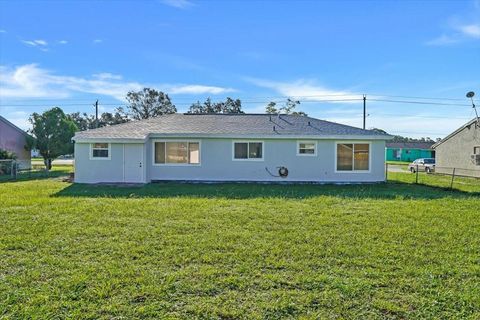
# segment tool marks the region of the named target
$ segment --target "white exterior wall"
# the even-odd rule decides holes
[[[109,159],[91,159],[91,154],[90,143],[75,143],[75,182],[80,183],[117,183],[132,182],[125,180],[125,151],[124,144],[116,143],[110,143],[110,155]],[[143,154],[143,161],[142,165],[143,173],[141,179],[144,184],[145,182],[146,173],[145,166],[145,148],[144,144],[139,144],[142,146]]]
[[[475,164],[477,163],[471,159],[475,147],[480,147],[480,128],[473,123],[471,126],[464,128],[460,131],[435,147],[436,155],[436,166],[435,171],[438,173],[449,174],[453,174],[453,168],[455,168],[455,174],[458,175],[476,177],[480,177],[480,166]]]
[[[249,139],[173,139],[171,140],[200,141],[200,165],[194,165],[154,165],[154,156],[153,145],[156,139],[152,138],[147,143],[147,180],[179,180],[234,181],[263,181],[318,182],[380,182],[385,180],[385,141],[347,141],[350,142],[365,142],[370,143],[370,172],[336,172],[336,142],[347,142],[343,140],[311,140],[317,142],[316,156],[297,155],[297,140],[289,139],[282,140],[274,139],[253,140]],[[233,160],[233,141],[262,141],[264,145],[264,160]],[[266,166],[273,174],[278,175],[278,166],[288,167],[289,173],[287,178],[273,177],[265,170]],[[169,139],[157,139],[163,141]]]
[[[344,183],[367,182],[381,182],[385,180],[385,141],[347,140],[310,140],[316,142],[316,156],[297,155],[297,144],[299,140],[289,139],[280,140],[272,139],[255,140],[251,139],[200,139],[190,138],[174,139],[161,139],[151,138],[143,145],[142,182],[147,183],[152,181],[175,180],[202,181],[267,181],[278,182],[282,181],[297,182],[335,182]],[[90,143],[75,143],[75,183],[115,183],[132,182],[125,180],[125,149],[124,144],[116,143],[110,143],[110,159],[106,160],[90,159]],[[195,165],[180,164],[154,165],[154,158],[153,143],[159,140],[196,141],[200,141],[200,165]],[[370,143],[370,170],[366,172],[336,172],[336,142],[357,143]],[[262,141],[264,145],[263,160],[233,160],[233,141]],[[266,166],[273,174],[278,175],[278,169],[281,165],[289,169],[289,174],[287,178],[273,177],[265,170]]]

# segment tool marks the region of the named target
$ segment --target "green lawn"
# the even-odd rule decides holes
[[[391,181],[387,184],[338,186],[326,185],[183,184],[167,183],[133,187],[84,186],[62,182],[61,177],[0,183],[0,318],[82,318],[129,319],[133,318],[270,319],[288,318],[375,319],[480,319],[480,181],[467,179],[469,184],[458,184],[455,190],[411,184],[414,175],[390,172]],[[422,174],[423,182],[444,187],[443,177]]]

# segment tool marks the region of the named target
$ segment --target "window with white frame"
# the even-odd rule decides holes
[[[305,141],[301,141],[297,143],[297,155],[314,156],[316,155],[316,143],[314,142]]]
[[[95,143],[91,144],[91,158],[96,159],[109,159],[110,157],[110,147],[109,143]]]
[[[161,142],[154,142],[154,164],[200,164],[200,146],[199,142],[179,141],[172,141],[170,142],[165,141]]]
[[[234,142],[234,160],[263,160],[263,142]]]
[[[337,143],[337,171],[369,171],[369,163],[370,145],[366,143]]]

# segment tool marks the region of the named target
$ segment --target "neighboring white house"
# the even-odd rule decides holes
[[[75,146],[75,181],[79,183],[144,183],[169,180],[200,181],[260,181],[273,182],[280,181],[329,183],[381,182],[385,180],[385,141],[391,138],[389,135],[299,115],[239,114],[171,114],[149,119],[79,132],[74,136]]]

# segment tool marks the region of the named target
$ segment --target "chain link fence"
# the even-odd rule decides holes
[[[10,159],[6,160],[0,160],[0,183],[3,182],[19,180],[45,178],[63,176],[71,173],[74,167],[68,166],[61,166],[60,168],[47,171],[44,164],[27,160],[15,160]]]
[[[478,169],[472,169],[449,167],[440,167],[436,166],[433,168],[422,166],[418,166],[390,164],[386,163],[386,171],[387,181],[427,185],[432,186],[450,189],[454,189],[472,192],[480,192],[480,165]]]
[[[18,167],[15,160],[7,159],[5,160],[0,160],[0,178],[8,179],[9,178],[14,178],[18,169]]]

